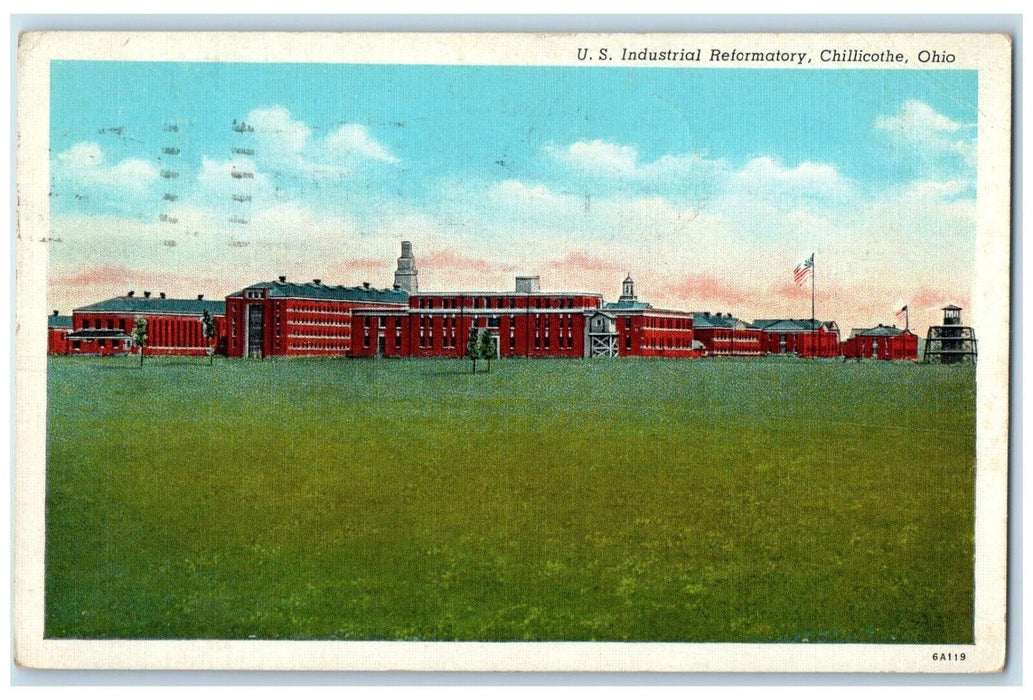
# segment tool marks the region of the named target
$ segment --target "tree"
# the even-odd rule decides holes
[[[467,357],[472,360],[473,366],[473,373],[476,373],[476,362],[481,357],[480,336],[479,332],[476,326],[471,327],[469,339],[467,346]]]
[[[206,352],[212,366],[215,350],[213,340],[215,338],[216,330],[214,319],[208,310],[204,310],[203,315],[201,320],[203,335],[206,340]]]
[[[486,360],[489,374],[490,372],[490,362],[495,354],[495,343],[488,329],[483,329],[480,334],[478,341],[478,346],[480,357]]]
[[[138,315],[135,319],[132,341],[133,346],[139,348],[140,360],[140,366],[143,367],[144,351],[147,339],[147,319]]]

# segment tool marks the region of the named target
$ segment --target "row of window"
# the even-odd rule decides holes
[[[644,328],[651,329],[693,330],[693,320],[689,318],[653,317],[651,316],[644,316]]]
[[[299,307],[291,306],[286,311],[288,320],[308,315],[320,317],[323,316],[337,316],[352,317],[352,310],[336,310],[331,308],[319,307]]]
[[[106,349],[121,350],[125,349],[125,341],[110,339],[99,339],[95,341],[86,341],[72,340],[72,349],[77,351],[82,349],[83,341],[88,345],[95,343],[98,349]]]
[[[691,339],[685,338],[678,338],[674,339],[647,339],[642,342],[642,349],[666,350],[669,349],[691,349]],[[630,348],[630,344],[627,346]]]
[[[321,339],[325,338],[330,339],[341,339],[346,340],[350,339],[350,334],[346,332],[344,333],[316,333],[308,332],[310,333],[296,334],[289,335],[292,339],[296,338],[311,339]],[[276,337],[279,337],[278,332]]]
[[[195,347],[204,345],[203,333],[200,322],[194,319],[162,319],[152,319],[148,326],[148,345],[155,346],[184,347],[186,346]]]
[[[112,330],[116,329],[126,330],[132,327],[133,323],[132,319],[125,319],[123,323],[116,325],[116,320],[112,318],[102,319],[104,318],[86,318],[81,320],[81,329],[103,329]]]
[[[346,352],[351,349],[349,344],[333,344],[306,342],[299,342],[297,343],[289,343],[288,350],[307,350],[330,351],[337,351]]]
[[[340,329],[346,331],[350,329],[351,324],[332,323],[328,322],[322,323],[313,322],[305,321],[307,322],[293,323],[288,322],[287,326],[290,333],[299,332],[314,328],[327,328]],[[278,332],[280,327],[277,323],[276,327]]]
[[[416,309],[461,309],[467,305],[471,308],[494,309],[518,308],[518,299],[528,299],[527,308],[552,308],[559,309],[564,308],[571,309],[575,308],[575,299],[571,297],[555,297],[476,296],[472,297],[416,297]]]

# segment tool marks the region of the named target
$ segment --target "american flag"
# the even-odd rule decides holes
[[[806,280],[809,275],[813,274],[814,258],[813,252],[810,257],[796,266],[793,272],[795,285],[800,286]]]
[[[904,305],[900,310],[895,313],[897,320],[903,322],[907,318],[908,310],[908,305]]]

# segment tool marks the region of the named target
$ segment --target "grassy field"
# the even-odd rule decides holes
[[[57,638],[174,638],[908,642],[965,643],[973,638],[974,374],[972,368],[784,359],[736,360],[501,361],[476,376],[460,361],[262,361],[150,358],[141,371],[131,358],[51,358],[49,368],[48,490],[45,634]]]

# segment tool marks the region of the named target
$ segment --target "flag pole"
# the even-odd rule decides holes
[[[815,278],[816,274],[815,265],[815,256],[812,252],[811,261],[812,291],[811,305],[812,313],[811,319],[812,323],[812,350],[813,356],[817,356],[817,349],[815,302]]]

